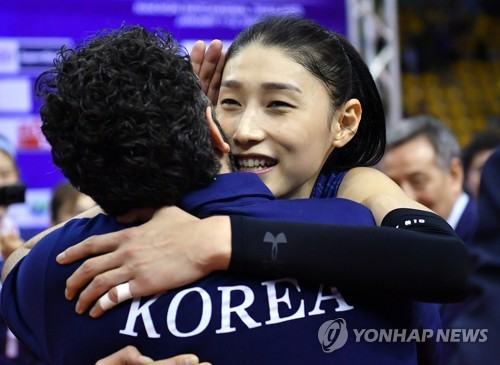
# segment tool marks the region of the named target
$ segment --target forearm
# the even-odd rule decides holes
[[[380,294],[399,295],[412,299],[439,302],[457,301],[463,299],[467,293],[468,261],[467,251],[464,244],[441,218],[432,213],[412,210],[413,219],[424,219],[427,224],[418,224],[404,225],[409,216],[390,213],[383,223],[390,227],[355,227],[297,223],[274,222],[237,217],[231,217],[232,244],[232,256],[229,270],[243,274],[252,274],[261,273],[292,276],[305,280],[325,283],[355,289],[375,291]],[[278,243],[273,261],[272,243],[262,241],[268,231],[275,237],[282,232],[286,238],[286,243]],[[399,229],[391,228],[399,224]]]

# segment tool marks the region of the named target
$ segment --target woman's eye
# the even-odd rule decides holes
[[[286,107],[288,108],[292,108],[294,107],[290,104],[282,101],[273,101],[268,104],[268,107],[275,108],[282,108]]]
[[[220,104],[224,106],[238,106],[240,105],[236,100],[232,99],[225,99],[221,100]]]

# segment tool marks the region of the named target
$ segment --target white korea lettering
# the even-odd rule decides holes
[[[311,295],[309,289],[304,293],[296,280],[291,278],[285,278],[276,280],[261,282],[262,289],[245,285],[223,286],[217,286],[217,293],[214,288],[191,287],[175,293],[156,295],[141,305],[141,299],[134,299],[131,303],[125,327],[119,333],[125,335],[138,337],[136,323],[142,320],[148,338],[160,338],[161,334],[157,331],[158,323],[153,323],[152,306],[155,314],[166,309],[166,328],[174,337],[190,337],[198,335],[207,330],[212,323],[214,316],[214,310],[220,309],[220,324],[213,330],[217,334],[223,334],[237,331],[243,324],[248,329],[252,329],[266,325],[271,325],[327,313],[325,303],[332,300],[337,304],[329,312],[333,310],[337,312],[350,310],[354,308],[347,303],[337,289],[333,287],[329,288],[330,294],[323,294],[324,287],[320,285],[312,310],[306,313],[306,298],[310,306],[315,297]],[[188,330],[179,326],[182,316],[178,313],[185,313],[186,308],[196,318],[200,318],[198,323]],[[268,318],[253,318],[250,314],[250,308],[262,307],[267,299]],[[196,313],[197,309],[191,307],[193,301],[185,299],[187,295],[193,293],[201,298],[202,305],[200,313]],[[170,301],[165,300],[157,301],[160,296],[166,296],[171,297]],[[234,304],[236,294],[244,299]],[[259,311],[262,315],[266,312]],[[157,316],[153,319],[158,320]]]
[[[137,337],[138,333],[134,331],[136,321],[139,316],[143,319],[144,326],[146,330],[148,337],[153,338],[159,338],[160,334],[156,330],[149,309],[152,304],[157,300],[160,295],[156,295],[141,306],[140,303],[140,298],[137,298],[132,301],[131,305],[127,319],[126,325],[124,329],[119,331],[120,335],[121,334]]]
[[[212,312],[212,304],[211,299],[206,290],[198,287],[193,287],[181,291],[176,294],[172,300],[168,309],[167,316],[167,327],[174,336],[179,337],[189,337],[197,335],[206,329],[209,324]],[[181,332],[178,330],[176,322],[178,309],[181,302],[184,297],[191,292],[195,292],[200,294],[202,301],[202,314],[198,326],[190,332]]]
[[[289,309],[292,309],[292,305],[290,300],[289,291],[288,287],[285,288],[285,294],[281,297],[277,298],[276,284],[280,283],[289,282],[295,287],[298,292],[302,291],[301,290],[296,280],[288,278],[283,279],[275,280],[264,282],[261,284],[266,287],[268,296],[269,304],[269,313],[270,319],[264,323],[269,324],[274,324],[305,317],[304,304],[303,298],[300,301],[299,307],[295,313],[289,316],[281,317],[279,311],[279,303],[285,303]]]
[[[252,305],[254,301],[254,293],[248,286],[238,285],[239,286],[222,287],[218,287],[218,290],[222,292],[221,309],[221,327],[215,332],[218,334],[236,331],[236,328],[231,326],[231,313],[235,313],[245,324],[249,328],[255,328],[261,326],[263,323],[256,322],[248,313],[246,309]],[[237,290],[243,292],[245,300],[239,305],[231,308],[231,293]]]
[[[325,310],[321,309],[321,305],[323,301],[330,300],[336,300],[337,304],[337,308],[334,310],[337,312],[352,310],[354,307],[347,304],[342,296],[338,290],[334,287],[328,287],[332,295],[323,295],[323,285],[320,285],[317,296],[315,305],[313,310],[308,313],[310,316],[324,314]]]

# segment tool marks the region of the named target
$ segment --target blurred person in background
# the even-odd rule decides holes
[[[496,148],[500,147],[500,129],[495,129],[491,128],[476,134],[468,145],[463,149],[462,158],[465,173],[464,184],[466,190],[476,201],[478,200],[480,181],[484,164]]]
[[[20,343],[8,328],[1,313],[0,316],[0,365],[43,365],[40,361]],[[9,202],[1,202],[0,207],[0,247],[1,253],[0,264],[0,268],[3,267],[4,261],[8,256],[24,242],[20,236],[19,230],[16,224],[8,215],[7,207],[8,209]],[[16,162],[16,151],[12,143],[4,136],[0,134],[0,188],[12,187],[20,183],[20,172]],[[5,199],[5,194],[1,196]]]
[[[446,364],[460,365],[495,364],[500,363],[500,354],[497,347],[500,341],[500,226],[497,222],[500,218],[500,186],[498,182],[500,178],[500,147],[497,147],[485,162],[481,178],[478,204],[479,224],[472,240],[470,251],[473,262],[473,269],[470,281],[473,289],[472,294],[455,320],[452,324],[453,328],[487,329],[487,341],[481,342],[474,341],[470,342],[464,341],[452,344],[453,360]]]
[[[426,206],[448,221],[463,241],[469,242],[477,224],[477,210],[475,202],[463,189],[464,171],[461,159],[461,151],[455,135],[440,120],[428,115],[421,115],[402,120],[394,125],[388,132],[386,151],[380,163],[381,170],[397,183],[409,197]]]
[[[461,159],[461,150],[454,134],[440,120],[428,115],[421,115],[402,120],[396,124],[388,131],[387,138],[386,152],[380,163],[380,169],[391,178],[412,198],[431,209],[439,215],[446,219],[456,232],[466,243],[470,243],[478,222],[478,215],[475,200],[464,191],[464,170]],[[441,304],[440,311],[444,328],[451,328],[453,321],[466,305],[467,300],[459,303]],[[444,364],[448,362],[453,350],[449,343],[444,343],[443,350]]]
[[[55,187],[51,202],[51,225],[53,226],[66,221],[83,212],[93,207],[96,203],[87,195],[80,192],[72,185],[68,181],[64,181]]]
[[[18,184],[20,181],[20,173],[15,160],[16,154],[15,148],[6,137],[0,135],[0,189]],[[2,260],[3,265],[3,259],[7,258],[13,251],[23,243],[22,239],[20,238],[19,229],[13,220],[9,217],[7,212],[8,204],[0,201],[0,240]]]

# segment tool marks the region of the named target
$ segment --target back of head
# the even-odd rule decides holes
[[[453,158],[460,158],[460,148],[456,138],[452,131],[444,124],[439,120],[429,115],[420,115],[401,120],[399,123],[395,123],[387,133],[387,143],[386,150],[388,151],[395,147],[421,136],[425,136],[432,146],[436,154],[436,163],[439,168],[447,171]]]
[[[475,134],[472,139],[470,143],[463,149],[462,155],[462,159],[465,171],[469,170],[471,163],[475,156],[483,151],[494,150],[500,146],[500,129],[496,128],[491,128]]]
[[[324,83],[330,95],[332,113],[339,108],[350,99],[355,98],[360,101],[363,109],[361,122],[355,136],[346,146],[334,150],[325,165],[325,170],[346,169],[356,166],[368,166],[376,164],[382,156],[385,144],[385,119],[382,102],[375,83],[366,65],[357,51],[343,36],[309,20],[291,16],[271,17],[258,22],[241,32],[230,46],[227,53],[227,60],[250,44],[257,42],[266,47],[277,48],[314,75],[319,80]]]
[[[52,156],[55,163],[74,186],[91,197],[109,214],[121,214],[134,207],[159,206],[173,204],[187,191],[210,182],[219,170],[219,161],[211,146],[210,137],[205,117],[205,110],[208,102],[193,71],[186,52],[167,33],[160,30],[153,34],[141,27],[122,27],[116,30],[104,31],[74,49],[63,48],[54,62],[55,67],[39,76],[34,86],[44,102],[41,108],[42,130],[52,148]]]

